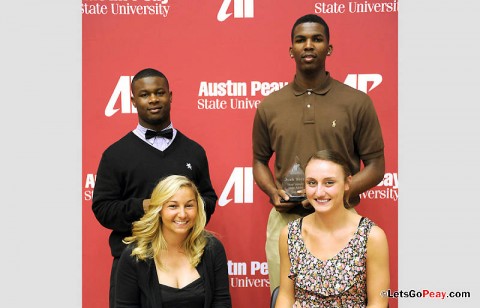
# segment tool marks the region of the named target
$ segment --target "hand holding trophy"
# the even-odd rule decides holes
[[[281,199],[281,202],[301,202],[306,199],[305,195],[303,193],[299,193],[299,191],[304,191],[305,187],[305,175],[300,165],[299,159],[297,156],[294,163],[287,174],[284,178],[282,184],[283,189],[290,198],[287,200]]]

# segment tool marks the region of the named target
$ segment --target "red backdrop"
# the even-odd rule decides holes
[[[138,71],[147,67],[157,68],[168,76],[173,93],[172,120],[174,126],[202,145],[207,153],[213,185],[219,197],[217,208],[207,228],[218,233],[227,250],[233,307],[268,307],[270,296],[264,248],[266,224],[270,206],[266,197],[252,180],[251,128],[256,106],[269,92],[292,80],[295,69],[294,61],[289,57],[290,31],[295,20],[305,14],[314,13],[323,17],[330,26],[331,42],[334,47],[332,56],[327,59],[327,69],[333,77],[370,94],[378,113],[385,141],[386,171],[384,180],[375,188],[362,195],[362,201],[356,211],[369,217],[385,230],[390,242],[391,290],[398,289],[398,217],[397,213],[398,195],[398,120],[397,64],[398,56],[398,1],[359,1],[231,0],[191,1],[157,0],[82,0],[83,25],[83,182],[82,234],[83,238],[83,308],[108,308],[108,291],[111,260],[108,244],[109,231],[97,222],[91,210],[91,199],[97,166],[104,149],[137,125],[137,115],[130,105],[130,78]],[[208,85],[222,87],[222,83],[244,91],[208,91]],[[390,307],[397,308],[397,300],[390,300]]]

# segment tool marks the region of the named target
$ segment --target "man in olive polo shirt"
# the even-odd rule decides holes
[[[380,124],[372,102],[368,95],[332,78],[325,68],[326,57],[332,55],[333,47],[329,42],[329,27],[320,16],[309,14],[299,18],[292,27],[290,57],[296,62],[296,71],[293,81],[281,89],[270,94],[259,105],[255,115],[253,126],[253,172],[256,183],[268,196],[273,207],[269,216],[267,228],[266,253],[269,271],[271,292],[280,284],[279,272],[280,268],[278,241],[280,231],[288,222],[312,212],[308,207],[308,201],[288,202],[289,196],[282,187],[282,182],[296,161],[303,169],[309,157],[319,150],[328,149],[334,150],[344,155],[354,175],[351,183],[349,204],[345,205],[352,208],[360,202],[359,194],[377,185],[383,178],[385,170],[384,147]],[[274,174],[269,167],[269,161],[275,153]]]

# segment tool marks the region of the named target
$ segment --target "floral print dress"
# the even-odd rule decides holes
[[[362,217],[355,233],[346,246],[332,258],[324,261],[312,255],[306,247],[301,234],[302,218],[293,221],[288,224],[288,251],[291,264],[289,278],[294,281],[295,295],[295,300],[302,307],[346,307],[350,308],[365,307],[367,303],[366,282],[366,259],[368,235],[374,223],[366,217]]]

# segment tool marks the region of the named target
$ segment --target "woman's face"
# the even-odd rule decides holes
[[[307,165],[305,169],[305,189],[307,198],[310,203],[315,209],[315,211],[319,211],[323,212],[339,206],[344,207],[344,197],[345,191],[349,189],[349,184],[345,182],[345,175],[341,166],[335,163],[328,161],[316,159],[312,159]]]
[[[167,201],[160,212],[162,223],[162,232],[166,233],[187,235],[193,227],[198,213],[198,207],[195,195],[192,189],[187,187],[182,188]]]

